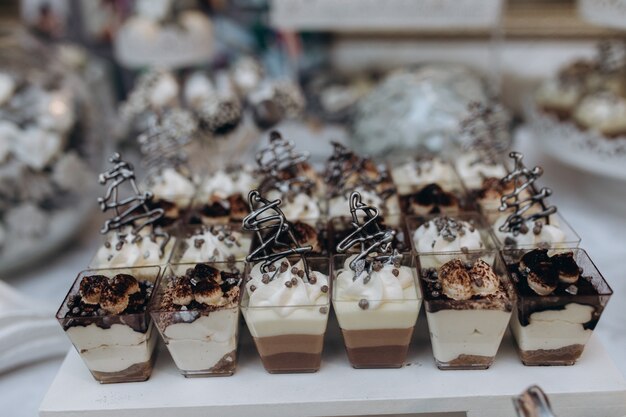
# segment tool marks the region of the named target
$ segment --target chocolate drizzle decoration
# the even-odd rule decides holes
[[[364,204],[362,200],[361,195],[357,192],[353,192],[350,197],[350,210],[352,218],[352,225],[355,230],[351,233],[336,246],[337,253],[344,253],[354,246],[360,245],[360,253],[350,262],[350,267],[355,273],[354,280],[364,271],[369,273],[382,263],[395,262],[399,256],[396,251],[391,250],[393,240],[396,233],[394,230],[384,229],[380,226],[379,211],[377,208]],[[358,216],[362,212],[363,222]],[[376,256],[370,257],[374,252]]]
[[[243,230],[255,232],[260,243],[259,247],[246,257],[246,261],[251,263],[262,262],[261,269],[262,273],[274,272],[270,277],[271,281],[279,272],[279,267],[272,271],[271,267],[275,261],[291,255],[296,255],[300,257],[303,263],[307,281],[310,281],[310,273],[306,255],[312,250],[312,246],[300,246],[293,230],[293,225],[288,221],[280,208],[281,199],[270,201],[262,197],[258,190],[251,190],[248,197],[251,213],[243,219]]]
[[[534,185],[536,181],[543,173],[543,169],[538,166],[530,170],[522,163],[523,154],[516,152],[512,152],[508,155],[515,161],[515,167],[513,171],[502,179],[502,183],[512,183],[514,187],[513,192],[501,196],[501,205],[499,209],[502,212],[512,209],[514,210],[507,218],[504,223],[499,229],[502,232],[511,232],[515,235],[528,232],[527,227],[527,222],[544,219],[546,224],[549,224],[549,216],[557,212],[556,206],[547,206],[544,200],[552,194],[552,190],[548,188],[544,187],[537,191]],[[538,204],[541,209],[537,212],[530,214],[524,214]],[[527,198],[521,195],[526,191],[530,194]],[[541,227],[539,221],[535,225]]]
[[[165,216],[164,208],[149,208],[154,195],[149,191],[141,192],[136,184],[134,166],[128,162],[123,160],[120,154],[116,152],[108,159],[113,167],[99,175],[99,184],[104,185],[110,183],[104,196],[96,199],[103,213],[112,209],[116,215],[105,221],[100,231],[103,235],[113,230],[120,230],[131,225],[134,236],[132,243],[138,242],[142,237],[138,234],[146,227],[151,227],[150,238],[154,241],[159,237],[164,239],[160,245],[160,255],[163,256],[163,251],[170,238],[169,234],[152,226]],[[131,188],[132,194],[127,197],[121,197],[119,187],[127,182]],[[118,242],[115,248],[121,248],[124,243],[126,234],[118,233]]]
[[[496,165],[501,155],[508,147],[510,140],[508,127],[509,119],[503,107],[498,103],[469,102],[468,107],[469,116],[461,122],[461,133],[467,142],[465,146],[466,150],[473,150],[478,154],[478,158],[473,164],[484,163],[491,165]]]
[[[283,138],[281,134],[277,131],[272,131],[270,135],[268,147],[257,153],[256,160],[258,167],[257,172],[263,176],[263,178],[260,183],[259,191],[264,194],[271,190],[278,190],[282,195],[289,196],[303,192],[308,194],[314,186],[313,181],[302,174],[301,165],[307,161],[309,157],[309,153],[300,153],[296,152],[294,143]]]
[[[556,417],[552,410],[550,403],[545,393],[540,387],[533,385],[526,390],[520,395],[514,398],[513,401],[518,417]]]

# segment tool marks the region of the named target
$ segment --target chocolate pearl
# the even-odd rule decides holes
[[[109,241],[105,241],[104,245],[107,249],[111,248],[111,243]]]
[[[298,273],[298,268],[294,266],[293,268],[292,266],[291,273],[295,275],[296,274]]]
[[[469,251],[468,247],[464,246],[460,248],[462,253],[467,254]]]
[[[250,287],[250,291],[253,292],[256,290],[256,286],[255,285],[251,285]]]
[[[322,314],[327,314],[328,312],[328,308],[325,306],[321,307],[320,306],[319,312]]]
[[[197,248],[201,248],[205,241],[204,239],[195,239],[194,242],[194,247]]]
[[[287,288],[291,288],[293,284],[292,283],[291,281],[287,281],[286,280],[285,285]]]
[[[270,282],[270,278],[269,274],[266,273],[262,275],[262,283],[267,284]]]
[[[80,312],[80,308],[78,307],[74,307],[71,312],[73,313],[71,314],[78,315]]]
[[[269,271],[272,272],[276,271],[276,269],[275,265],[271,264],[268,268]]]
[[[526,224],[522,224],[519,229],[520,233],[525,234],[527,234],[529,230],[527,225]]]
[[[358,305],[361,309],[365,310],[369,308],[369,304],[368,300],[364,299],[361,299],[358,304]]]
[[[293,286],[297,286],[298,281],[297,278],[296,279],[295,277],[291,279],[291,282]]]
[[[287,271],[288,267],[288,263],[284,261],[283,261],[280,266],[280,272],[283,273]]]
[[[397,269],[392,269],[392,274],[396,277],[400,276],[399,275],[399,270]]]
[[[311,284],[315,284],[317,283],[317,279],[315,275],[311,274],[309,278],[309,283]]]
[[[438,298],[440,295],[441,294],[437,291],[432,291],[431,296],[434,298]]]
[[[329,289],[327,285],[323,285],[320,289],[322,293],[327,293]]]
[[[297,275],[301,278],[303,278],[305,274],[305,271],[303,270],[298,270]]]

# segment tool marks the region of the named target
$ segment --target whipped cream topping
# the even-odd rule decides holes
[[[202,187],[202,192],[209,196],[225,199],[229,196],[239,194],[246,197],[251,189],[256,188],[257,182],[253,177],[249,168],[244,167],[234,172],[228,172],[220,170],[211,174]]]
[[[626,129],[626,100],[611,92],[604,92],[584,97],[574,112],[575,121],[588,128],[594,128],[599,130],[604,133],[623,133]]]
[[[547,245],[551,246],[564,243],[566,239],[565,233],[552,218],[550,224],[545,224],[541,221],[527,220],[524,227],[517,233],[510,231],[500,231],[500,227],[505,224],[508,215],[504,214],[497,218],[493,226],[493,230],[498,240],[503,244],[507,246],[540,246]]]
[[[171,201],[180,206],[186,206],[194,195],[195,191],[195,186],[192,180],[175,169],[170,167],[168,167],[153,179],[153,183],[150,188],[154,195],[155,200],[162,200]]]
[[[351,215],[350,208],[350,204],[348,196],[340,195],[333,198],[329,201],[328,211],[328,215],[330,218],[337,217],[346,217]],[[363,203],[369,206],[376,207],[385,212],[385,203],[374,190],[367,190],[361,187],[357,187],[354,191],[359,192]]]
[[[148,102],[153,109],[161,109],[171,104],[177,100],[179,92],[179,86],[177,81],[171,73],[167,72],[162,72],[148,93]]]
[[[194,106],[199,105],[202,101],[210,99],[216,92],[214,86],[207,76],[204,72],[196,71],[186,80],[183,94],[186,102]]]
[[[304,264],[300,261],[292,265],[287,259],[284,258],[273,263],[268,273],[262,273],[260,263],[255,264],[250,273],[250,278],[246,285],[246,289],[249,295],[248,308],[261,307],[271,307],[280,317],[286,317],[297,311],[294,307],[305,306],[324,305],[328,303],[329,291],[329,283],[328,276],[318,271],[310,271],[308,283],[304,271]]]
[[[321,212],[317,199],[305,193],[299,193],[292,197],[285,198],[277,191],[274,190],[267,193],[266,198],[270,200],[281,198],[281,204],[280,208],[283,212],[289,221],[304,220],[312,220],[314,221],[320,218]]]
[[[452,167],[447,163],[437,158],[419,161],[411,161],[392,168],[391,173],[394,182],[398,190],[398,195],[405,195],[414,192],[416,187],[434,183],[440,185],[445,189],[449,189],[450,185],[454,183],[454,173]]]
[[[388,302],[417,299],[417,294],[413,274],[410,268],[396,263],[379,263],[373,266],[371,272],[363,271],[355,276],[355,272],[350,267],[350,263],[357,255],[345,259],[343,271],[337,275],[336,301],[354,301],[363,310],[376,310]]]
[[[478,189],[481,187],[483,179],[493,177],[498,178],[502,178],[506,176],[507,172],[504,166],[500,164],[493,165],[482,162],[478,162],[479,156],[473,152],[469,152],[458,157],[455,163],[456,170],[468,189]]]
[[[94,268],[97,267],[131,267],[140,266],[159,265],[166,262],[174,242],[172,237],[163,251],[163,256],[160,252],[160,247],[163,238],[159,237],[152,241],[150,234],[150,227],[146,227],[139,233],[139,239],[135,240],[136,236],[132,231],[132,227],[127,227],[117,232],[111,232],[106,235],[104,244],[97,252],[95,257],[90,266]],[[123,236],[121,246],[119,236]]]
[[[186,239],[186,248],[179,262],[181,263],[206,261],[217,262],[223,262],[235,259],[235,260],[244,259],[250,250],[251,239],[237,231],[233,231],[228,225],[211,225],[213,226],[203,228],[197,233]]]
[[[437,217],[419,226],[413,235],[413,240],[418,253],[447,252],[454,252],[478,250],[483,249],[485,245],[479,232],[475,226],[469,222],[449,217]]]

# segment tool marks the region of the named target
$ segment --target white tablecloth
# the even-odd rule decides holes
[[[626,183],[620,183],[589,175],[562,165],[555,161],[544,157],[538,152],[534,143],[521,131],[515,147],[525,153],[525,160],[528,166],[539,164],[546,168],[542,182],[554,190],[553,202],[558,205],[560,212],[579,234],[582,239],[581,247],[585,248],[610,283],[615,293],[596,331],[623,374],[626,374],[626,315],[626,267]],[[61,254],[54,256],[35,269],[21,274],[2,278],[18,289],[32,296],[60,303],[78,271],[84,269],[93,253],[98,242],[97,237],[98,222],[94,221],[84,231],[83,235]],[[38,406],[61,363],[62,357],[29,365],[0,375],[0,409],[3,416],[19,417],[36,416]]]

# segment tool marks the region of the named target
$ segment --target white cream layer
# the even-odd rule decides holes
[[[441,362],[448,362],[457,358],[461,355],[473,355],[489,357],[495,356],[509,321],[511,315],[510,311],[478,309],[474,310],[456,310],[444,309],[434,313],[426,312],[434,357]]]
[[[209,230],[206,231],[188,238],[186,243],[187,247],[181,258],[176,262],[183,263],[206,262],[226,262],[230,256],[234,256],[236,260],[243,260],[249,252],[251,242],[251,238],[245,236],[238,232],[232,232],[237,238],[239,245],[233,243],[230,247],[224,239],[219,240],[217,235],[215,235]],[[203,239],[204,243],[198,247],[195,246],[195,239]]]
[[[541,232],[537,235],[533,233],[534,222],[532,221],[527,222],[528,231],[524,234],[520,233],[517,236],[510,232],[502,232],[499,229],[505,222],[509,214],[504,214],[498,217],[493,226],[494,233],[501,244],[504,245],[505,240],[508,238],[514,239],[518,247],[526,247],[544,244],[551,246],[558,246],[565,243],[566,235],[556,222],[556,221],[552,216],[550,225],[544,224],[541,229]]]
[[[111,232],[104,237],[110,243],[109,247],[101,246],[97,252],[89,267],[93,269],[106,268],[136,267],[147,266],[163,265],[168,261],[176,239],[171,236],[163,251],[163,256],[160,255],[160,244],[162,238],[158,238],[156,242],[152,242],[149,235],[149,227],[146,227],[140,234],[144,237],[138,242],[132,243],[134,236],[126,229],[120,233],[128,233],[121,250],[116,250],[117,236],[116,232]]]
[[[94,323],[87,326],[74,326],[69,328],[66,333],[91,371],[103,372],[117,372],[122,371],[135,364],[145,363],[150,360],[157,338],[151,323],[146,333],[137,332],[127,325],[119,324],[114,324],[108,329],[102,329]]]
[[[198,371],[211,369],[226,355],[236,349],[237,339],[237,331],[239,312],[237,308],[214,311],[207,316],[203,316],[190,323],[175,323],[166,328],[164,334],[169,351],[178,368],[185,371]]]
[[[590,321],[594,310],[592,306],[570,303],[562,310],[547,310],[531,314],[528,325],[523,327],[519,321],[517,313],[513,314],[511,321],[511,328],[519,348],[524,351],[557,349],[577,344],[585,345],[593,331],[589,329],[584,329],[583,324]]]
[[[435,183],[442,187],[445,191],[452,188],[455,182],[455,175],[452,166],[438,159],[424,161],[412,161],[392,168],[391,174],[399,195],[405,195],[410,194],[429,184]]]
[[[478,158],[476,153],[471,152],[462,155],[456,160],[455,165],[458,173],[468,189],[472,190],[481,188],[482,186],[483,179],[492,177],[499,178],[503,178],[507,173],[505,167],[499,164],[493,165],[482,163],[474,163]]]

